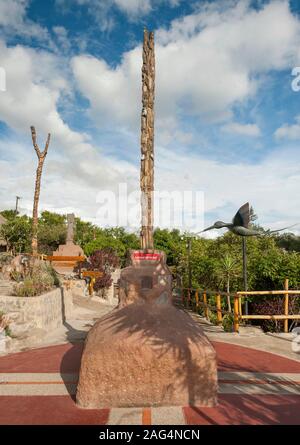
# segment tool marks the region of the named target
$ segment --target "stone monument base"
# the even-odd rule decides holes
[[[217,401],[217,368],[215,351],[200,327],[189,314],[174,307],[171,303],[161,304],[154,302],[146,302],[141,299],[133,303],[114,310],[99,320],[90,331],[87,337],[81,362],[81,367],[76,399],[79,407],[92,409],[119,407],[171,406],[214,406]]]

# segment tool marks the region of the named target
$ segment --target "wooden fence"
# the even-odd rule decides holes
[[[209,291],[198,289],[181,288],[181,295],[182,303],[185,307],[193,309],[197,312],[200,307],[203,307],[205,318],[209,320],[209,310],[217,313],[217,324],[221,326],[223,319],[223,315],[226,314],[233,316],[233,320],[234,332],[239,332],[239,325],[242,320],[284,320],[284,332],[288,334],[288,320],[300,320],[300,314],[289,314],[289,296],[291,295],[300,296],[300,290],[290,290],[288,280],[286,278],[283,290],[263,291],[239,291],[234,294],[228,294],[224,292],[214,291]],[[283,314],[277,315],[270,314],[266,315],[255,314],[247,315],[243,314],[242,309],[242,298],[248,296],[277,296],[279,295],[284,296],[284,301]],[[232,299],[233,297],[233,313],[228,310],[222,309],[222,298],[226,297],[226,301],[229,295]],[[208,304],[208,296],[213,297],[216,305]]]

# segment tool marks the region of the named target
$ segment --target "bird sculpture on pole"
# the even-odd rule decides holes
[[[199,233],[200,233],[214,229],[228,228],[232,233],[245,237],[250,236],[262,236],[271,234],[279,232],[295,226],[296,224],[276,230],[270,231],[272,230],[261,231],[249,228],[250,216],[250,208],[248,202],[241,206],[235,215],[231,223],[226,223],[222,221],[216,221],[212,226],[208,227]]]

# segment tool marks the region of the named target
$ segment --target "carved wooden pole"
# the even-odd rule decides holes
[[[32,233],[32,241],[31,245],[33,254],[37,254],[38,250],[37,249],[37,243],[38,221],[38,208],[40,192],[42,171],[44,162],[46,157],[50,141],[50,133],[48,134],[44,150],[45,151],[41,152],[38,146],[36,139],[36,134],[35,127],[31,125],[31,134],[32,138],[33,146],[36,152],[38,159],[38,166],[36,172],[35,190],[34,197],[33,210]]]
[[[142,84],[142,103],[141,126],[141,173],[140,177],[141,197],[141,212],[142,216],[141,227],[141,249],[154,249],[153,238],[153,202],[154,180],[154,101],[155,79],[155,66],[154,43],[154,32],[149,33],[145,28],[144,32],[143,49]]]

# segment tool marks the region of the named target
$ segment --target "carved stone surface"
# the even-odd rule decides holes
[[[131,251],[130,255],[131,259],[131,264],[127,267],[121,270],[119,289],[119,308],[139,300],[150,302],[159,299],[164,294],[160,301],[172,302],[172,276],[170,270],[166,264],[166,260],[164,252],[156,250],[140,250],[138,251]]]
[[[217,368],[215,351],[200,327],[188,314],[168,304],[162,306],[155,303],[136,302],[120,309],[116,309],[99,320],[90,331],[87,337],[81,362],[81,367],[76,399],[79,407],[92,409],[116,407],[170,406],[214,406],[217,401]]]

